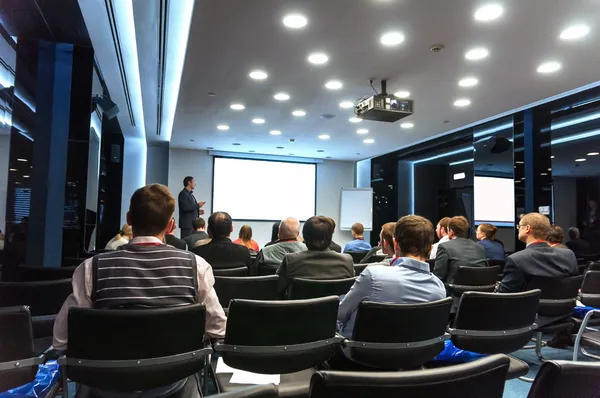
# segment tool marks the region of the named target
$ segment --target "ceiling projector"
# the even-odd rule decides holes
[[[413,114],[413,100],[407,99],[401,99],[392,94],[386,94],[386,80],[381,81],[382,93],[361,99],[354,107],[355,114],[362,119],[385,122],[395,122]]]

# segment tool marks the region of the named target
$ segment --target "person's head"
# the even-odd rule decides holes
[[[197,218],[193,221],[193,227],[195,231],[204,231],[206,228],[206,224],[205,220],[201,217]]]
[[[240,239],[245,242],[250,242],[252,239],[252,228],[248,225],[244,225],[240,228],[239,233],[239,239]]]
[[[470,226],[468,220],[463,216],[455,216],[450,219],[448,223],[448,235],[450,239],[461,238],[468,238],[470,234]]]
[[[433,224],[427,219],[423,217],[415,215],[408,215],[399,219],[394,228],[394,245],[395,255],[399,257],[410,257],[422,261],[426,261],[429,257],[434,240],[434,231]]]
[[[302,234],[308,250],[315,251],[323,251],[328,249],[331,243],[335,224],[331,218],[324,216],[313,216],[306,221],[303,227]]]
[[[394,229],[397,223],[393,222],[390,222],[383,225],[380,234],[380,243],[383,253],[389,255],[395,255],[394,242]]]
[[[580,233],[579,229],[575,227],[571,227],[568,231],[569,239],[571,240],[575,240],[580,238]]]
[[[360,223],[354,223],[351,228],[351,230],[353,238],[359,238],[363,237],[364,231],[364,226]]]
[[[172,218],[175,208],[175,200],[166,186],[159,184],[150,184],[136,190],[132,196],[130,202],[130,207],[127,216],[127,222],[132,228],[133,236],[154,236],[162,239],[167,230],[171,229]]]
[[[533,212],[524,215],[521,219],[518,225],[518,236],[520,241],[528,243],[538,240],[546,240],[550,227],[550,220],[545,216],[537,212]]]
[[[548,234],[547,239],[546,239],[548,243],[553,244],[560,244],[563,242],[564,238],[564,232],[562,228],[560,226],[556,225],[551,225]]]
[[[194,179],[192,176],[188,176],[184,178],[183,182],[184,188],[191,190],[195,189],[196,184]]]
[[[486,239],[490,240],[494,240],[496,235],[497,229],[494,225],[487,223],[483,223],[478,226],[476,232],[476,236],[478,240],[482,240]]]
[[[277,241],[279,232],[280,222],[274,222],[272,226],[272,229],[271,242]]]
[[[128,224],[124,224],[119,232],[118,236],[119,235],[127,239],[131,240],[133,236],[132,227]]]
[[[436,235],[438,239],[442,239],[443,237],[448,235],[448,226],[450,219],[450,217],[443,217],[438,223],[436,227]]]
[[[224,238],[228,238],[233,230],[233,226],[231,216],[226,212],[215,212],[209,217],[208,224],[207,232],[212,239]]]
[[[297,219],[292,217],[288,217],[281,222],[279,226],[278,233],[278,239],[280,240],[297,239],[299,235],[300,231],[300,223]]]
[[[597,206],[597,202],[594,200],[589,200],[589,206],[591,210],[596,210]]]

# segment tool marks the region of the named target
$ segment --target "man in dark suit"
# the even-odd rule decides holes
[[[213,269],[219,269],[238,268],[244,266],[250,268],[252,263],[250,253],[247,247],[243,245],[234,244],[230,239],[230,235],[233,230],[232,220],[229,214],[225,212],[215,212],[209,217],[208,224],[208,233],[212,240],[208,244],[200,246],[194,247],[191,251],[204,259],[211,265]]]
[[[470,231],[470,226],[468,221],[464,216],[451,217],[448,226],[448,236],[450,240],[442,243],[438,246],[436,255],[435,266],[433,272],[436,276],[446,284],[450,284],[454,282],[455,276],[458,270],[459,266],[476,266],[483,267],[488,265],[485,250],[481,245],[469,239]]]
[[[323,216],[313,216],[304,223],[302,234],[308,250],[295,253],[286,254],[277,272],[279,276],[279,293],[284,296],[292,278],[325,279],[339,279],[355,277],[353,261],[351,255],[337,253],[329,249],[335,225],[331,218]]]
[[[193,221],[193,226],[194,232],[190,235],[184,238],[187,244],[189,250],[195,247],[197,241],[202,240],[209,238],[209,237],[206,231],[206,222],[201,216]]]
[[[579,229],[575,227],[571,227],[568,231],[569,238],[570,240],[566,243],[567,247],[573,251],[577,257],[582,254],[589,254],[593,252],[592,246],[587,241],[580,238],[580,233]]]
[[[200,208],[206,203],[204,202],[198,202],[193,194],[193,190],[196,186],[194,178],[190,176],[186,176],[183,181],[184,189],[178,194],[179,223],[181,230],[181,238],[185,238],[192,234],[193,222],[200,215],[204,214],[204,210]]]
[[[578,275],[577,261],[575,255],[571,250],[550,246],[545,240],[550,229],[550,223],[547,217],[538,213],[529,213],[522,217],[518,226],[519,239],[527,245],[525,249],[511,255],[507,258],[502,280],[498,286],[497,291],[503,293],[509,293],[525,291],[530,280],[535,276],[555,278],[573,276]]]
[[[174,247],[181,250],[187,250],[187,245],[185,241],[185,240],[177,238],[174,234],[176,227],[175,219],[173,217],[172,220],[172,225],[171,229],[166,231],[165,236],[165,243]]]

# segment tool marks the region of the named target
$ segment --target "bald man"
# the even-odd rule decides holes
[[[259,253],[252,267],[251,272],[254,275],[261,275],[274,274],[276,270],[280,265],[286,254],[298,252],[307,250],[306,244],[298,241],[298,237],[300,232],[300,223],[296,218],[288,217],[281,222],[279,227],[277,243],[271,245],[263,248]]]

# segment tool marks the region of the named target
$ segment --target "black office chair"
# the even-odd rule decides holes
[[[567,397],[590,398],[599,396],[600,388],[600,363],[561,361],[545,361],[540,368],[528,394],[528,398],[562,398]]]
[[[205,367],[207,356],[213,351],[204,344],[206,310],[203,305],[195,304],[186,306],[152,309],[118,309],[114,310],[71,308],[68,317],[68,347],[66,353],[57,360],[61,366],[64,396],[68,396],[67,378],[83,385],[104,390],[120,392],[142,391],[168,385],[187,378],[197,373]],[[196,382],[192,377],[189,382]]]
[[[586,314],[581,322],[578,332],[575,338],[573,353],[573,361],[577,361],[579,352],[588,357],[600,360],[600,356],[588,352],[581,346],[584,345],[589,346],[596,349],[600,349],[600,333],[597,328],[589,328],[589,326],[596,326],[600,320],[600,310],[592,310],[586,313]]]
[[[278,296],[277,287],[279,279],[275,274],[268,276],[242,277],[231,277],[215,276],[215,282],[214,287],[220,302],[223,308],[228,308],[229,304],[232,299],[272,300],[277,300]]]
[[[69,267],[75,267],[75,268],[85,261],[87,257],[82,258],[78,257],[64,257],[62,260],[62,267],[60,268]]]
[[[347,293],[355,282],[355,278],[351,278],[327,280],[296,278],[292,278],[288,292],[288,299],[293,300],[300,300],[307,299],[330,296],[334,295],[339,296]]]
[[[362,259],[367,255],[368,251],[347,251],[349,252],[344,252],[352,257],[354,264],[359,264]]]
[[[44,281],[68,279],[71,278],[77,266],[49,267],[38,267],[22,265],[18,267],[19,280],[24,282],[35,281]]]
[[[494,291],[500,268],[497,264],[496,266],[479,267],[463,266],[459,266],[456,274],[453,283],[447,285],[453,297],[460,298],[464,292],[470,291],[485,292],[492,292]]]
[[[501,293],[465,292],[461,297],[453,325],[448,330],[452,337],[453,344],[458,348],[483,354],[511,353],[520,349],[530,341],[536,328],[535,320],[541,293],[538,289],[524,292],[500,294]],[[510,356],[511,363],[508,373],[508,379],[524,376],[528,373],[529,367],[526,363]]]
[[[382,260],[380,260],[374,259],[375,256],[380,257],[382,257],[376,254],[380,249],[381,251],[381,246],[375,246],[370,249],[360,262],[360,264],[363,264],[377,262]]]
[[[589,263],[587,267],[587,271],[600,271],[600,262],[591,262],[593,263]]]
[[[213,275],[216,276],[239,277],[244,277],[248,275],[248,268],[246,267],[239,267],[237,268],[233,268],[217,269],[213,268]]]
[[[498,266],[500,267],[498,275],[498,280],[501,280],[502,278],[505,266],[505,260],[491,259],[487,259],[489,267],[490,266]]]
[[[463,398],[502,397],[504,389],[506,373],[509,366],[509,359],[504,355],[494,355],[468,363],[447,367],[431,369],[397,372],[353,372],[321,371],[314,374],[311,380],[310,398],[346,398],[428,397]]]
[[[367,263],[377,263],[381,262],[390,256],[386,255],[373,255],[372,257],[371,255],[369,262]]]
[[[584,305],[593,307],[600,308],[600,271],[589,271],[584,275],[583,282],[581,287],[580,296],[580,300]]]
[[[267,384],[265,385],[259,385],[247,388],[243,388],[226,393],[214,395],[209,396],[208,398],[271,398],[278,398],[278,390],[276,386],[272,384]]]
[[[394,304],[362,301],[359,305],[351,340],[344,340],[343,345],[349,349],[349,357],[355,362],[372,367],[389,370],[412,369],[422,365],[431,360],[444,349],[444,341],[450,337],[445,332],[452,303],[452,298],[445,298],[437,301],[413,304]]]
[[[369,264],[356,264],[354,265],[355,275],[358,276],[359,276]]]

